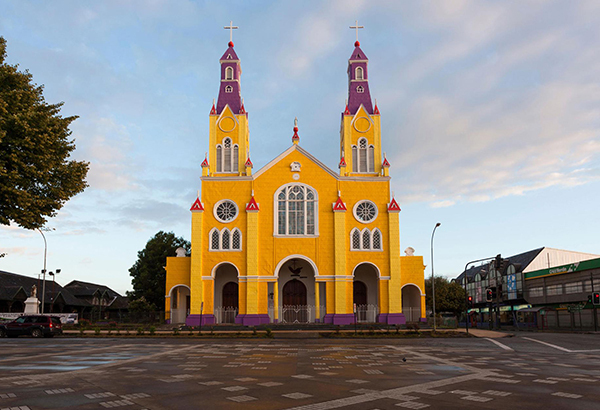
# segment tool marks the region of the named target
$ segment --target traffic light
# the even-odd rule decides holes
[[[487,288],[486,291],[486,301],[488,302],[492,302],[493,298],[493,293],[492,288]]]
[[[596,305],[600,305],[600,293],[598,292],[594,292],[593,295],[593,304]]]
[[[468,296],[468,306],[469,308],[473,307],[473,298],[472,296]]]

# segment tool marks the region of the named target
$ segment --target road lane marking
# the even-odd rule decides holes
[[[573,352],[572,350],[561,347],[553,344],[538,340],[526,337],[524,337],[524,339],[539,343],[553,348],[559,350],[564,351],[569,353]]]
[[[515,350],[511,348],[506,345],[499,342],[491,338],[484,338],[487,340],[495,344],[505,350],[509,351],[513,351]]]

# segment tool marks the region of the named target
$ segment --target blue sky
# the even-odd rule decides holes
[[[90,161],[89,188],[69,202],[48,224],[48,270],[63,269],[57,280],[63,284],[75,279],[106,284],[118,291],[132,289],[128,271],[149,238],[161,229],[190,238],[190,205],[200,187],[201,162],[208,147],[208,112],[218,92],[219,61],[230,37],[223,27],[233,20],[235,49],[242,62],[242,92],[250,122],[251,156],[256,170],[290,146],[294,116],[299,118],[301,145],[335,170],[339,159],[339,122],[347,92],[347,64],[356,35],[349,27],[357,19],[366,28],[359,33],[362,48],[369,58],[370,89],[382,114],[382,145],[391,163],[392,187],[401,206],[401,251],[411,245],[424,259],[430,276],[430,237],[436,222],[442,222],[435,235],[435,274],[453,277],[462,271],[467,261],[501,253],[506,256],[543,246],[600,254],[598,207],[600,192],[600,3],[596,1],[465,1],[431,2],[363,1],[293,2],[239,1],[18,1],[0,0],[0,34],[8,41],[8,62],[29,70],[38,84],[44,84],[47,102],[65,101],[62,114],[81,116],[71,127],[77,146],[74,158]],[[2,225],[0,232],[1,270],[37,277],[43,263],[43,241],[39,233]]]

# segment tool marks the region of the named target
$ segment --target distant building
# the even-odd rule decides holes
[[[31,296],[32,287],[35,285],[37,289],[37,297],[40,301],[45,300],[43,312],[48,313],[71,313],[76,312],[81,315],[92,306],[86,301],[75,297],[71,292],[52,280],[46,279],[45,294],[42,298],[42,291],[43,287],[41,279],[26,276],[8,272],[0,271],[0,313],[17,313],[24,312],[25,305],[24,303],[27,298]]]
[[[64,286],[68,290],[78,299],[86,301],[92,308],[93,312],[91,314],[94,319],[121,319],[124,314],[128,312],[128,299],[122,296],[107,286],[93,283],[79,281],[75,280]]]
[[[577,304],[587,302],[588,294],[592,293],[591,284],[594,272],[587,272],[595,265],[591,260],[600,257],[599,255],[543,247],[519,254],[503,258],[507,261],[498,269],[494,260],[484,264],[472,267],[453,280],[466,287],[468,296],[472,297],[472,306],[469,310],[470,315],[469,320],[473,325],[486,326],[490,319],[490,310],[497,311],[500,323],[513,324],[520,320],[538,326],[538,311],[545,311],[549,309],[567,309],[566,303]],[[488,301],[487,289],[493,290],[492,302]],[[600,270],[595,288],[600,290]],[[555,316],[557,321],[561,321],[559,316]],[[582,278],[587,275],[587,281]],[[579,271],[577,275],[571,274]]]

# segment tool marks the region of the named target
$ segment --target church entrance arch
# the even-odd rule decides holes
[[[376,322],[379,311],[379,272],[376,266],[368,262],[364,262],[357,265],[353,272],[354,277],[353,288],[354,303],[356,304],[357,322]]]
[[[239,311],[239,295],[238,272],[237,268],[232,264],[228,262],[224,262],[217,266],[214,272],[214,310],[215,320],[217,324],[222,323],[235,323],[235,319]]]
[[[421,316],[421,291],[416,285],[412,284],[407,284],[402,287],[402,311],[405,316],[407,322],[415,322],[420,320]]]
[[[188,287],[184,285],[177,285],[172,288],[170,292],[170,323],[172,324],[185,323],[186,319],[189,314],[190,304],[190,291]]]
[[[315,271],[310,261],[300,256],[295,256],[282,263],[277,273],[278,279],[276,286],[278,287],[279,301],[278,300],[279,320],[283,323],[305,323],[314,322],[316,317],[316,305],[315,292],[316,286],[315,275]]]

